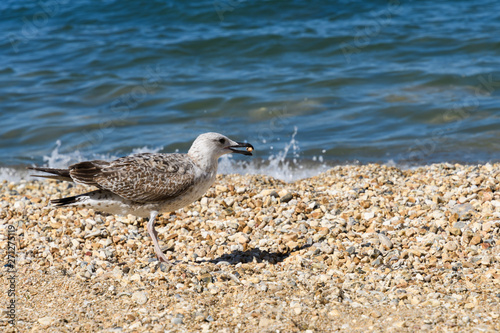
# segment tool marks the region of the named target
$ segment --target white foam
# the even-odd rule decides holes
[[[114,155],[106,154],[93,154],[90,156],[85,155],[78,150],[66,154],[62,154],[58,151],[61,146],[61,140],[56,140],[56,146],[49,156],[44,156],[43,159],[45,163],[44,166],[52,168],[64,168],[72,164],[92,159],[97,159],[110,161],[115,159],[119,157]],[[156,153],[164,147],[150,148],[146,146],[145,147],[133,149],[132,154],[147,153]]]
[[[223,174],[264,174],[284,181],[291,182],[300,179],[311,177],[325,171],[331,167],[323,163],[323,156],[319,155],[314,163],[310,163],[306,166],[300,158],[300,148],[299,143],[295,138],[297,131],[296,126],[290,140],[283,148],[275,154],[271,154],[265,161],[257,158],[249,159],[233,159],[231,155],[225,155],[220,159],[219,168],[219,172]],[[71,164],[94,159],[108,160],[109,161],[117,158],[120,156],[96,154],[84,154],[78,150],[67,153],[60,153],[62,142],[58,140],[55,147],[49,155],[43,157],[44,167],[59,168],[65,168]],[[28,171],[11,168],[0,168],[0,181],[5,180],[9,182],[18,182],[23,179],[30,179]],[[132,154],[143,153],[155,153],[161,151],[164,147],[144,147],[133,149]]]
[[[52,168],[64,168],[71,164],[83,161],[85,157],[83,155],[79,150],[77,150],[67,154],[63,154],[59,153],[59,149],[61,146],[61,140],[56,140],[56,146],[53,150],[49,156],[42,156],[45,163],[44,166]]]
[[[22,180],[26,178],[28,172],[24,172],[20,170],[17,170],[13,168],[2,167],[1,169],[0,167],[0,182],[5,181],[14,183],[18,183]]]
[[[44,167],[57,168],[65,168],[72,164],[88,160],[98,159],[110,161],[120,157],[115,155],[105,154],[92,154],[88,155],[83,153],[78,150],[67,153],[60,153],[60,148],[62,145],[61,140],[57,140],[55,147],[49,155],[43,156]],[[26,170],[7,167],[2,167],[0,170],[0,182],[5,180],[8,182],[18,183],[22,180],[27,180],[32,179],[30,176],[30,172]],[[132,154],[147,153],[156,153],[163,149],[163,147],[150,148],[146,146],[144,147],[136,148],[132,150]]]
[[[266,161],[252,160],[237,160],[233,160],[230,156],[226,155],[221,158],[219,165],[219,172],[223,174],[264,174],[288,182],[296,181],[297,180],[314,176],[331,168],[325,164],[321,164],[315,163],[306,167],[300,162],[300,151],[299,142],[295,139],[298,129],[294,126],[294,132],[291,137],[290,142],[280,151],[276,154],[271,154]],[[322,156],[320,156],[320,161],[322,161]]]

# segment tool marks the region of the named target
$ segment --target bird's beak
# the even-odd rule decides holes
[[[228,147],[227,148],[233,152],[245,155],[252,155],[252,152],[254,148],[251,144],[247,143],[244,143],[236,142],[236,145],[232,145]],[[246,150],[239,150],[235,148],[246,148]]]

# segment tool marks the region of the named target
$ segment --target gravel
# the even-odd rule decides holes
[[[18,183],[1,182],[0,249],[4,254],[7,247],[7,226],[17,227],[16,329],[9,324],[5,315],[0,317],[0,331],[50,331],[161,332],[168,331],[211,332],[256,332],[395,331],[500,331],[500,191],[500,164],[471,165],[437,164],[409,170],[374,164],[358,166],[339,166],[317,176],[292,183],[285,183],[267,176],[241,175],[219,176],[217,182],[200,201],[174,213],[161,215],[158,222],[160,243],[170,263],[157,262],[144,220],[131,216],[112,216],[86,209],[56,209],[49,206],[48,199],[83,193],[86,188],[53,181],[22,181]],[[7,295],[9,273],[0,271],[0,293]]]

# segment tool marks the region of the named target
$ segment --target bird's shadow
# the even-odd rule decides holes
[[[215,264],[224,263],[231,265],[235,265],[241,263],[250,263],[255,262],[259,263],[263,262],[267,262],[271,264],[276,264],[283,261],[291,255],[291,253],[305,249],[312,245],[307,244],[290,250],[286,252],[270,252],[266,250],[262,250],[258,248],[254,248],[246,251],[236,250],[229,254],[224,254],[217,258],[210,260],[201,260],[197,262],[207,262]]]

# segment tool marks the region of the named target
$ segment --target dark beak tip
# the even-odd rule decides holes
[[[254,147],[249,143],[237,142],[237,145],[229,147],[234,153],[237,153],[249,156],[253,156],[252,152],[254,149]],[[244,150],[238,150],[234,148],[247,148]]]

